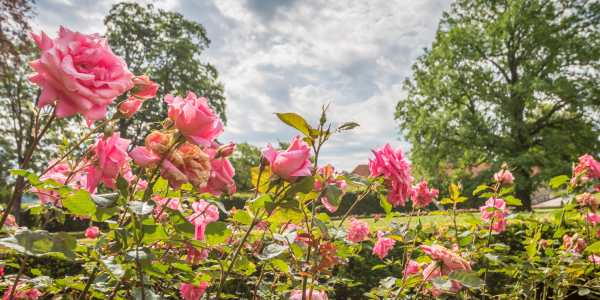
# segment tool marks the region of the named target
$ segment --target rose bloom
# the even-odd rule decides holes
[[[599,255],[591,254],[593,255],[588,256],[588,260],[594,264],[595,265],[600,265],[600,257]]]
[[[235,151],[236,147],[236,144],[232,143],[228,143],[230,144],[220,145],[219,144],[216,153],[215,158],[222,158],[231,156]]]
[[[294,182],[299,177],[311,175],[310,148],[307,143],[303,141],[298,135],[292,141],[287,150],[283,151],[277,151],[269,144],[266,148],[262,150],[263,157],[269,162],[272,172],[285,180],[289,182]]]
[[[486,201],[485,205],[480,207],[481,216],[482,220],[488,222],[492,222],[491,227],[494,232],[500,233],[506,230],[506,222],[505,218],[508,214],[508,210],[506,204],[504,200],[499,198],[491,198]]]
[[[185,283],[181,284],[180,289],[180,296],[185,300],[199,300],[203,296],[205,292],[208,287],[208,283],[206,282],[202,282],[198,285],[194,285],[189,283]]]
[[[156,204],[153,210],[154,218],[157,220],[162,222],[166,220],[168,216],[165,206],[173,210],[183,211],[183,207],[177,198],[163,198],[159,195],[155,195],[151,198]]]
[[[406,277],[416,274],[420,271],[420,264],[417,262],[413,260],[409,260],[407,263],[403,273],[403,276]]]
[[[323,190],[324,186],[329,185],[336,185],[338,189],[344,192],[347,186],[346,181],[342,179],[337,179],[335,176],[334,167],[329,164],[324,167],[319,168],[318,173],[322,178],[322,180],[318,180],[314,182],[314,189],[319,192]],[[328,211],[332,213],[336,211],[339,207],[332,204],[326,196],[322,196],[320,200],[324,206]]]
[[[94,226],[90,226],[85,230],[85,234],[86,238],[91,239],[95,239],[100,235],[100,231],[98,227]]]
[[[493,175],[493,178],[495,182],[505,185],[509,185],[513,184],[514,178],[513,174],[508,170],[504,169],[503,169]]]
[[[41,57],[29,63],[35,72],[29,80],[40,87],[42,91],[38,103],[39,108],[48,105],[56,105],[56,116],[59,118],[71,116],[80,113],[89,121],[99,120],[105,117],[108,105],[117,97],[131,89],[133,85],[132,79],[133,75],[128,69],[124,60],[114,54],[108,45],[107,41],[98,34],[85,35],[78,32],[71,31],[61,26],[57,38],[53,39],[49,37],[43,32],[39,35],[31,34],[41,51]]]
[[[84,174],[77,169],[82,167],[80,166],[76,166],[71,168],[67,162],[63,162],[54,165],[57,161],[53,160],[48,163],[54,166],[43,175],[40,177],[40,181],[53,180],[61,184],[69,186],[78,189],[86,186],[86,182]],[[35,193],[36,193],[41,203],[47,205],[52,205],[61,207],[60,196],[57,191],[49,189],[41,189],[34,187],[30,190]]]
[[[587,244],[585,240],[581,238],[579,238],[577,234],[570,236],[566,233],[563,237],[563,249],[568,252],[570,252],[574,254],[579,254],[583,252],[587,245]]]
[[[367,239],[369,234],[369,229],[367,223],[353,218],[350,222],[350,226],[348,230],[347,239],[352,242],[357,243],[358,243]]]
[[[119,133],[114,133],[109,137],[105,137],[97,139],[96,143],[92,148],[92,152],[94,156],[92,163],[87,170],[87,189],[91,192],[95,191],[100,182],[104,183],[108,188],[115,189],[116,180],[119,174],[123,174],[129,170],[127,150],[130,143],[131,142],[127,139],[120,138]]]
[[[378,239],[373,247],[373,251],[372,249],[373,254],[377,256],[381,259],[385,258],[388,254],[389,252],[394,246],[396,242],[394,239],[384,237],[384,233],[380,231],[377,233]]]
[[[454,271],[460,270],[467,271],[471,271],[471,267],[469,262],[463,258],[458,254],[442,246],[438,245],[426,246],[428,245],[420,245],[419,248],[428,255],[434,260],[441,262],[440,270],[442,275],[446,275]]]
[[[328,297],[325,291],[323,291],[313,290],[311,295],[309,288],[307,289],[305,293],[305,297],[306,299],[319,300],[328,300]],[[291,292],[289,300],[302,300],[302,290],[295,290]]]
[[[232,165],[230,161],[224,157],[219,158],[211,159],[210,164],[211,164],[210,173],[206,186],[203,191],[208,192],[216,196],[220,195],[224,192],[230,195],[236,192],[236,186],[233,178],[235,174],[235,170]]]
[[[118,109],[118,110],[121,114],[127,118],[131,118],[141,107],[143,103],[143,100],[137,98],[132,96],[131,95],[128,99],[119,104]]]
[[[9,213],[5,221],[5,225],[11,227],[16,227],[19,225],[16,223],[16,219],[14,215],[10,214]]]
[[[24,286],[19,283],[14,294],[12,293],[13,289],[13,284],[9,284],[8,288],[5,291],[3,295],[2,300],[35,300],[39,299],[42,295],[40,291],[35,288],[24,288]],[[9,296],[13,294],[12,298]]]
[[[145,146],[139,146],[134,148],[129,154],[136,164],[142,167],[147,168],[155,167],[161,160],[161,176],[168,180],[170,186],[176,189],[180,187],[182,184],[190,182],[196,189],[201,190],[205,188],[210,176],[211,166],[209,155],[197,146],[193,144],[187,143],[182,144],[167,157],[162,159],[167,154],[168,150],[172,144],[172,135],[156,131],[149,134],[145,140]]]
[[[595,213],[598,207],[598,198],[593,194],[587,192],[576,196],[576,200],[580,206],[585,207],[589,207]]]
[[[590,154],[586,154],[579,157],[579,161],[577,165],[573,169],[573,177],[571,181],[572,184],[576,183],[578,177],[583,183],[584,183],[589,181],[593,179],[600,179],[600,162],[596,161]]]
[[[388,144],[386,144],[381,148],[373,150],[375,157],[369,161],[370,176],[375,177],[383,176],[387,184],[391,189],[388,195],[388,201],[394,206],[404,206],[406,199],[411,195],[411,187],[413,179],[411,175],[411,167],[408,161],[404,155],[401,149],[395,150]]]
[[[586,216],[586,221],[594,226],[596,226],[599,222],[600,224],[600,215],[599,215],[595,213],[589,212]]]
[[[132,91],[133,96],[140,99],[145,100],[155,97],[159,87],[157,83],[152,81],[147,75],[141,75],[133,78],[134,87]]]
[[[205,229],[208,224],[219,220],[219,212],[218,208],[214,205],[204,200],[199,200],[199,201],[192,203],[193,214],[188,217],[188,219],[195,227],[195,240],[204,240],[205,236]]]
[[[165,101],[168,105],[168,116],[174,123],[179,132],[185,136],[194,143],[202,146],[209,147],[218,135],[223,132],[223,124],[219,118],[208,105],[206,98],[202,97],[198,98],[193,92],[188,92],[186,98],[176,97],[170,94],[165,97]]]
[[[186,260],[189,264],[196,265],[203,261],[207,258],[209,253],[208,249],[205,249],[199,250],[194,247],[188,244],[187,249],[187,255]]]
[[[412,189],[411,198],[415,207],[419,207],[422,208],[426,207],[438,196],[439,192],[437,189],[433,188],[429,189],[427,181],[423,180]]]

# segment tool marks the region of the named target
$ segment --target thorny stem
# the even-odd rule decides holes
[[[367,187],[366,189],[352,205],[347,211],[341,219],[338,225],[338,229],[341,228],[344,222],[349,216],[352,211],[358,203],[362,201],[370,192],[371,191],[372,183],[370,183]]]
[[[94,281],[98,270],[98,266],[96,265],[92,271],[84,288],[84,289],[81,294],[80,294],[78,299],[81,300],[85,299],[85,297],[90,287],[92,282]]]
[[[14,295],[16,291],[17,286],[20,279],[20,278],[24,272],[26,263],[26,258],[22,258],[22,259],[19,271],[15,279],[15,281],[13,284],[12,289],[10,295],[8,299],[14,299]]]

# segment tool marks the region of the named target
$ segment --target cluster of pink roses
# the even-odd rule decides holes
[[[165,99],[169,106],[168,115],[178,132],[188,140],[182,143],[178,142],[173,131],[154,131],[146,137],[144,146],[137,146],[129,154],[137,165],[146,168],[152,168],[159,167],[161,174],[173,188],[178,188],[185,183],[189,183],[201,192],[209,192],[219,196],[222,192],[234,193],[236,189],[233,179],[234,169],[227,157],[233,153],[235,146],[231,144],[222,147],[214,141],[222,131],[222,124],[220,120],[209,107],[205,98],[198,98],[194,93],[189,92],[186,98],[176,97],[168,94]]]
[[[573,167],[573,175],[571,180],[571,184],[584,183],[588,182],[595,179],[600,179],[600,162],[596,161],[591,155],[587,154],[580,156],[578,164]]]
[[[427,181],[421,181],[416,186],[412,186],[414,180],[411,174],[411,166],[401,149],[394,150],[388,143],[381,148],[372,151],[375,157],[369,160],[369,165],[370,175],[373,177],[383,176],[385,183],[390,189],[388,196],[388,202],[394,206],[404,206],[409,197],[412,199],[414,207],[421,208],[428,206],[439,193],[438,189],[429,188]]]
[[[378,238],[373,247],[372,252],[373,254],[377,256],[381,259],[385,258],[388,254],[390,250],[395,246],[396,240],[393,239],[385,236],[385,233],[381,231],[378,231],[377,236]]]
[[[461,257],[457,252],[448,249],[442,246],[438,245],[426,246],[428,245],[422,245],[418,247],[435,261],[426,266],[423,271],[423,276],[424,280],[431,280],[437,277],[447,275],[454,271],[472,271],[470,262]],[[455,292],[460,291],[462,284],[455,280],[451,280],[452,285],[450,291]],[[444,292],[441,290],[433,287],[431,291],[434,297],[438,297]]]
[[[367,223],[363,221],[361,221],[357,219],[351,219],[350,222],[350,226],[347,235],[347,240],[348,240],[354,243],[358,243],[367,239],[369,234],[369,229]]]

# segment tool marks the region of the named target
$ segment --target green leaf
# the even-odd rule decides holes
[[[277,117],[286,124],[296,129],[302,133],[306,136],[311,136],[311,128],[304,118],[301,116],[295,113],[276,113]]]
[[[264,249],[262,253],[258,254],[257,257],[261,260],[266,260],[277,257],[277,256],[281,254],[288,249],[288,246],[275,243],[267,245]]]
[[[338,133],[339,132],[344,131],[351,130],[361,125],[357,124],[359,123],[353,122],[345,122],[337,128]]]
[[[265,208],[266,203],[269,203],[273,202],[272,198],[270,194],[264,194],[257,198],[252,200],[248,201],[250,203],[250,207],[253,213],[257,214],[260,210]]]
[[[511,186],[502,188],[499,193],[499,196],[503,196],[513,192],[514,190],[514,185]]]
[[[504,199],[507,205],[516,206],[522,206],[522,202],[520,199],[516,198],[513,196],[509,195],[509,196],[504,197]]]
[[[205,232],[206,238],[207,243],[212,246],[224,243],[227,238],[231,235],[231,230],[227,228],[227,224],[221,221],[218,221],[207,224]]]
[[[247,211],[243,210],[237,210],[233,217],[233,220],[244,225],[250,225],[252,222],[252,218]]]
[[[553,189],[557,189],[568,182],[569,182],[570,178],[568,176],[564,175],[560,175],[560,176],[553,177],[549,182],[550,187]]]
[[[466,286],[470,288],[479,288],[484,284],[483,280],[479,278],[476,272],[460,271],[455,271],[451,273],[450,273],[448,277],[449,279],[454,280],[455,280]]]
[[[108,194],[91,194],[90,196],[95,204],[99,207],[109,207],[113,205],[116,201],[118,197],[118,193],[112,193]]]
[[[143,241],[146,243],[151,243],[162,240],[167,240],[170,238],[169,237],[162,225],[144,225],[146,224],[142,225],[142,231],[144,232]]]
[[[598,241],[586,247],[585,252],[592,253],[600,253],[600,241]]]
[[[473,191],[472,195],[474,196],[483,191],[488,189],[490,187],[486,185],[480,185]]]
[[[74,252],[77,245],[76,239],[67,233],[51,233],[41,230],[32,231],[28,230],[20,230],[15,233],[15,235],[0,239],[0,246],[12,249],[23,254],[35,256],[40,256],[49,255],[69,260],[75,259],[75,254]]]
[[[301,179],[294,183],[292,185],[286,194],[288,198],[289,197],[293,197],[295,194],[300,193],[308,193],[313,190],[314,186],[314,178],[311,176],[306,176],[301,178]]]
[[[70,194],[62,200],[63,207],[64,207],[68,210],[75,215],[80,216],[85,216],[90,217],[95,214],[96,210],[96,206],[92,199],[87,191],[83,190],[78,190]]]
[[[380,205],[383,209],[385,211],[386,215],[390,215],[392,211],[392,205],[387,201],[387,197],[380,195]]]
[[[341,196],[343,193],[341,189],[339,189],[337,185],[333,184],[330,184],[325,187],[325,189],[323,193],[327,199],[332,205],[338,207],[341,201]]]
[[[281,272],[285,273],[289,273],[289,265],[284,261],[280,259],[274,259],[270,261],[272,262],[271,263],[275,269],[279,270]]]
[[[124,269],[117,263],[115,263],[114,258],[115,257],[108,257],[105,259],[101,259],[102,264],[103,264],[112,276],[117,279],[121,279],[122,277],[125,273]]]
[[[149,202],[136,201],[132,201],[128,203],[129,208],[133,211],[132,212],[138,215],[146,215],[152,212],[154,208],[153,204]]]

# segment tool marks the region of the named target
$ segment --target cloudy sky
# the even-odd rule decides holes
[[[220,141],[249,142],[261,147],[270,142],[289,141],[295,132],[281,124],[273,112],[298,112],[313,123],[317,121],[321,105],[330,103],[332,122],[356,121],[362,125],[357,129],[334,137],[324,151],[322,163],[330,162],[340,169],[350,170],[357,164],[367,162],[371,149],[388,142],[397,147],[408,149],[409,145],[402,140],[393,117],[395,104],[403,95],[401,85],[404,78],[410,75],[410,67],[415,60],[432,41],[442,12],[449,7],[449,0],[375,0],[371,1],[279,0],[171,0],[155,2],[158,7],[176,11],[204,25],[212,42],[204,58],[217,67],[226,92],[228,124]],[[115,1],[101,0],[37,0],[38,14],[33,23],[34,30],[43,30],[55,37],[59,24],[84,33],[104,32],[103,18]]]

